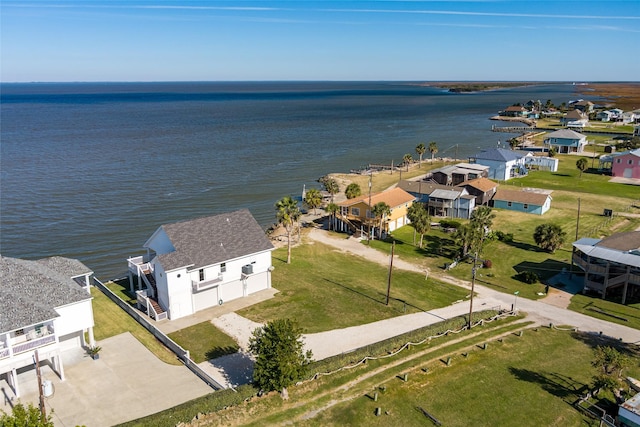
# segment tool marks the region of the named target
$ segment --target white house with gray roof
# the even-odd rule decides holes
[[[481,165],[489,166],[488,178],[496,180],[507,180],[515,177],[522,176],[527,174],[526,161],[526,157],[532,157],[533,153],[527,152],[516,151],[500,148],[491,148],[480,152],[470,159],[470,163],[475,163]]]
[[[147,256],[129,258],[130,286],[134,286],[134,275],[138,277],[138,305],[159,321],[164,313],[169,319],[176,319],[225,302],[246,296],[271,287],[271,273],[272,267],[271,252],[275,249],[258,223],[247,209],[160,226],[143,246],[147,251]]]
[[[555,148],[557,152],[562,154],[573,153],[582,153],[587,143],[587,137],[581,133],[568,129],[561,129],[548,134],[543,141],[544,146],[549,150]]]
[[[32,261],[0,256],[0,377],[5,377],[16,396],[20,397],[18,370],[34,366],[34,355],[37,350],[41,363],[49,360],[61,379],[64,380],[64,360],[67,355],[71,358],[77,357],[77,353],[83,351],[83,347],[95,345],[93,334],[94,319],[92,308],[92,297],[88,291],[90,276],[94,273],[77,260],[59,257],[55,257]],[[89,343],[85,342],[85,331],[88,335]]]

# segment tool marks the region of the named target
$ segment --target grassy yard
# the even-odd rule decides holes
[[[97,288],[92,287],[91,291],[93,298],[93,308],[95,324],[94,330],[95,338],[98,342],[102,340],[125,332],[129,332],[161,360],[166,363],[177,365],[182,365],[175,355],[170,351],[151,334],[130,316],[115,304]]]
[[[630,304],[624,306],[615,302],[587,296],[578,294],[572,297],[569,309],[581,313],[608,321],[617,323],[637,329],[640,329],[640,303]]]
[[[198,363],[226,355],[236,353],[240,348],[233,338],[227,335],[214,326],[212,323],[207,321],[180,330],[170,334],[169,337],[185,349],[189,350],[191,359]]]
[[[466,350],[467,358],[460,352],[453,355],[451,366],[447,367],[441,358],[432,358],[414,364],[413,369],[402,371],[408,373],[408,381],[404,382],[400,377],[391,378],[364,392],[360,396],[331,407],[310,420],[296,423],[303,426],[380,425],[424,426],[432,423],[418,408],[422,407],[447,426],[485,425],[490,426],[573,426],[596,425],[572,405],[587,389],[595,370],[591,365],[594,342],[583,336],[541,328],[536,332],[528,329],[521,338],[511,334],[499,342],[493,340],[485,351],[476,346]],[[627,374],[637,375],[640,371],[637,363],[633,363]],[[376,407],[382,408],[382,415],[377,418],[374,414]],[[373,400],[374,390],[378,392],[378,401]],[[598,404],[605,405],[611,402],[603,400]],[[631,357],[638,357],[637,348]]]
[[[291,264],[286,264],[286,248],[275,250],[273,257],[274,270],[272,274],[273,286],[280,291],[274,298],[239,311],[238,314],[259,322],[286,317],[294,319],[309,333],[341,328],[368,323],[404,314],[442,307],[464,298],[468,292],[463,289],[431,279],[425,280],[425,275],[397,270],[393,271],[390,305],[386,305],[388,269],[358,257],[346,255],[320,243],[312,243],[293,248]]]

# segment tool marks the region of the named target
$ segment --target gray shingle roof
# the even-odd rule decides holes
[[[71,278],[84,275],[90,275],[94,273],[79,260],[57,256],[41,259],[36,261],[55,271],[65,276]]]
[[[567,139],[579,140],[585,137],[585,135],[579,133],[569,129],[561,129],[546,135],[545,139],[550,139],[554,138]]]
[[[490,149],[484,150],[479,153],[475,155],[476,160],[480,159],[483,160],[501,161],[504,162],[516,160],[523,158],[525,154],[519,152],[500,148],[494,148]]]
[[[0,256],[0,309],[0,332],[6,332],[53,319],[59,316],[55,308],[93,298],[70,278],[47,266],[48,262],[32,261]]]
[[[157,255],[165,270],[169,271],[184,267],[199,268],[223,262],[252,254],[275,249],[258,223],[247,209],[238,211],[169,224],[161,226],[176,250],[170,253]]]

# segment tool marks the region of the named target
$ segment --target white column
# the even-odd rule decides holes
[[[65,377],[63,363],[61,357],[59,350],[57,356],[54,356],[53,360],[57,360],[56,367],[56,369],[61,380],[61,381],[65,381]]]
[[[94,347],[96,343],[95,344],[95,340],[93,331],[93,327],[89,327],[88,330],[89,341],[89,345],[90,347]]]
[[[14,393],[18,399],[19,397],[20,399],[20,394],[18,380],[17,371],[14,367],[14,369],[12,369],[8,376],[10,380],[10,384],[13,389]]]
[[[131,270],[130,269],[128,273],[129,285],[129,289],[132,294],[134,293],[133,284],[133,279]]]

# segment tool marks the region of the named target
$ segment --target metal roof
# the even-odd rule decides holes
[[[597,244],[602,241],[599,239],[583,238],[573,243],[574,247],[589,256],[609,261],[640,268],[640,255],[635,254],[620,250],[599,246]]]

